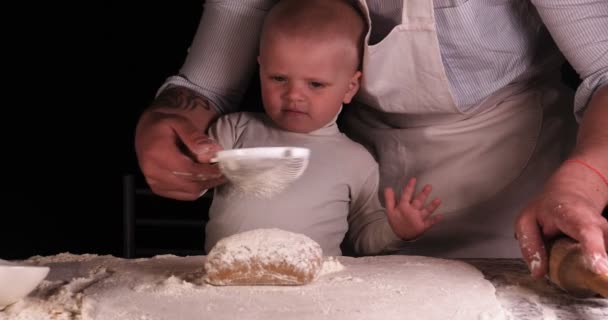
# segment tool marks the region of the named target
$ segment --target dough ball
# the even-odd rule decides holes
[[[206,272],[205,281],[213,285],[302,285],[310,283],[317,278],[322,267],[323,261],[323,254],[320,245],[310,238],[304,235],[274,228],[267,229],[257,229],[240,233],[224,238],[217,242],[206,257],[204,268]]]

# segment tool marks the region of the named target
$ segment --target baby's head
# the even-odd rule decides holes
[[[260,67],[260,74],[263,104],[267,114],[277,125],[285,130],[303,133],[310,132],[325,126],[335,118],[343,103],[349,103],[359,88],[363,41],[366,25],[361,15],[348,0],[281,0],[268,14],[262,30],[258,60]]]

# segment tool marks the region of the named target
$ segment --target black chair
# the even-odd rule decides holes
[[[174,200],[161,197],[153,193],[147,186],[139,174],[124,174],[123,179],[123,258],[149,257],[162,254],[187,255],[200,255],[204,254],[203,246],[204,242],[204,227],[208,218],[208,211],[213,193],[211,189],[200,199],[191,202]]]

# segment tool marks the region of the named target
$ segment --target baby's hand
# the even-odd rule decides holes
[[[430,185],[426,185],[421,192],[412,199],[416,183],[416,178],[411,178],[405,188],[398,203],[395,203],[395,196],[392,188],[385,188],[385,200],[388,220],[395,234],[404,240],[411,240],[418,237],[433,225],[441,220],[442,215],[431,216],[434,211],[440,206],[440,199],[435,199],[425,206],[425,202],[432,189]]]

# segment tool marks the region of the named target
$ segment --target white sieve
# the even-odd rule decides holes
[[[310,153],[310,149],[295,147],[260,147],[256,148],[244,148],[218,151],[217,155],[210,162],[217,162],[222,173],[234,186],[240,192],[247,195],[251,195],[262,198],[269,198],[281,192],[289,185],[301,176],[307,167]]]

